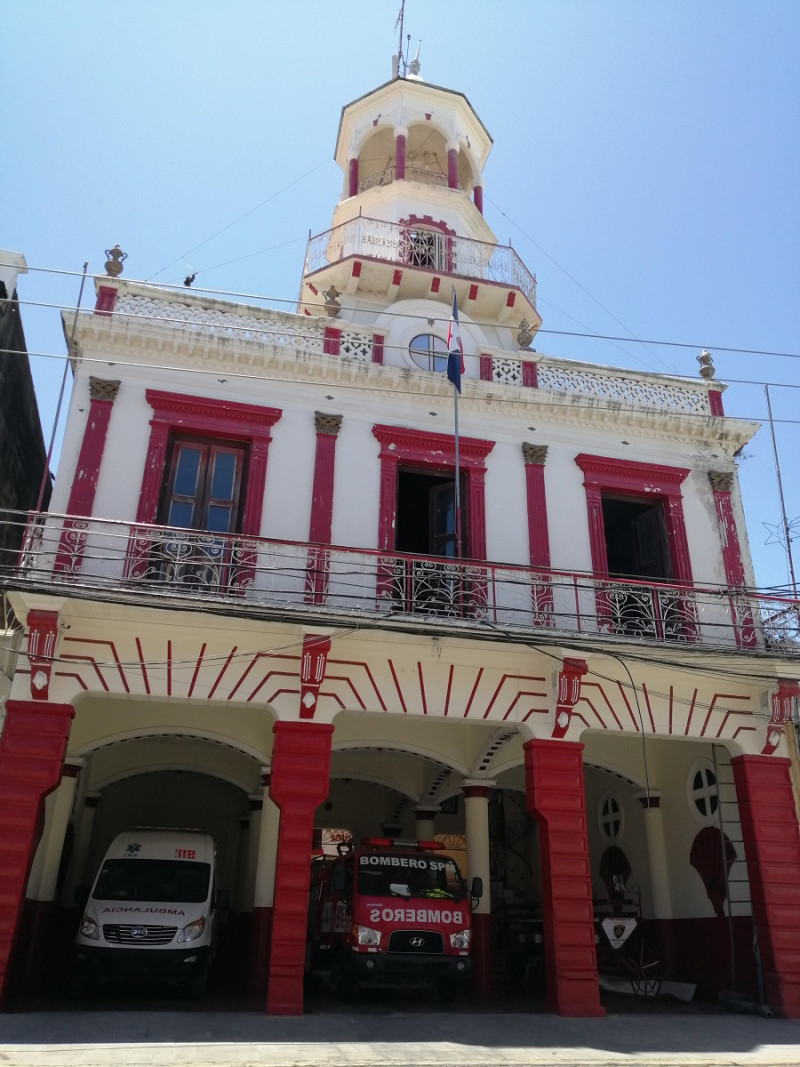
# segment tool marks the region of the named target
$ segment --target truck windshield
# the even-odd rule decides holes
[[[359,894],[380,897],[440,898],[462,900],[466,895],[466,888],[457,866],[450,858],[426,857],[398,854],[380,853],[361,854],[358,859],[357,887]]]
[[[121,901],[173,902],[196,903],[204,902],[208,896],[211,869],[210,864],[201,862],[145,859],[112,859],[105,862],[100,872],[92,895],[94,899]]]

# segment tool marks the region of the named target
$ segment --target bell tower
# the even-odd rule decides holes
[[[464,94],[426,83],[414,75],[395,78],[342,108],[334,158],[343,172],[342,194],[334,209],[331,229],[309,240],[299,303],[303,311],[312,315],[325,314],[325,293],[332,289],[348,296],[350,306],[367,303],[376,313],[403,299],[431,299],[449,304],[454,286],[459,306],[475,318],[505,326],[526,319],[534,334],[541,324],[535,301],[535,279],[510,246],[499,245],[483,214],[483,171],[493,140]]]

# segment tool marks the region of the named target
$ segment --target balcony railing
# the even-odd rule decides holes
[[[153,603],[171,599],[229,604],[232,612],[257,610],[368,617],[385,626],[400,621],[516,633],[543,630],[626,639],[659,645],[727,649],[765,649],[800,657],[800,601],[746,591],[595,578],[591,575],[486,562],[456,560],[230,535],[218,535],[151,525],[61,515],[0,512],[0,524],[16,527],[21,551],[0,561],[0,579],[7,586],[90,596],[97,592]]]
[[[390,263],[420,266],[469,278],[519,288],[532,307],[536,308],[536,281],[512,248],[457,236],[432,233],[439,240],[442,250],[440,255],[421,261],[415,236],[428,233],[415,227],[360,216],[311,238],[308,244],[304,270],[305,277],[348,257],[357,256]]]

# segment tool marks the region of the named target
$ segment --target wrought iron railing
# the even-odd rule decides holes
[[[0,584],[63,592],[70,588],[80,595],[113,591],[126,598],[193,600],[275,610],[372,617],[390,624],[392,619],[520,632],[546,630],[633,640],[649,644],[709,648],[773,650],[800,657],[800,601],[748,591],[595,577],[587,574],[483,562],[190,531],[161,526],[61,515],[0,512],[0,525],[16,527],[21,550],[0,558]]]
[[[347,257],[359,256],[391,263],[425,266],[472,279],[493,282],[518,288],[535,309],[536,303],[536,281],[512,248],[453,235],[439,235],[446,248],[446,255],[441,262],[421,263],[414,259],[416,247],[409,235],[424,232],[421,228],[360,216],[309,239],[304,270],[306,277]]]

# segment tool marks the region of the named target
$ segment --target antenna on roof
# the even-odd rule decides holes
[[[392,59],[392,71],[393,77],[405,77],[407,70],[407,64],[403,54],[404,6],[405,8],[405,0],[401,0],[401,4],[395,26],[396,31],[399,27],[398,52]]]

